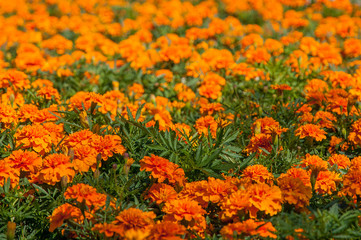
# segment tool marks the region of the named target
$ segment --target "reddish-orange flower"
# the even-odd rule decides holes
[[[171,184],[176,184],[183,185],[183,184],[185,180],[185,175],[183,169],[178,167],[178,165],[173,163],[166,159],[152,154],[151,157],[146,156],[141,160],[140,161],[141,168],[139,169],[142,171],[144,170],[150,172],[152,177],[157,179],[159,183],[165,182],[166,180]]]
[[[164,203],[177,198],[177,193],[172,186],[162,183],[158,183],[160,184],[153,184],[148,193],[147,198],[150,198],[152,202],[156,202],[158,204]]]
[[[154,224],[154,220],[153,219],[157,216],[152,212],[143,212],[142,210],[134,208],[130,208],[121,212],[115,219],[112,223],[113,224],[117,226],[117,229],[115,229],[116,233],[122,236],[124,236],[125,232],[129,230],[141,230],[144,232],[146,232],[150,230]]]
[[[301,139],[307,137],[309,137],[316,140],[317,141],[321,141],[324,139],[326,139],[326,135],[327,133],[317,125],[311,124],[307,124],[300,127],[295,131],[295,135],[298,136],[300,136]]]
[[[283,176],[279,178],[278,179],[278,185],[282,191],[282,195],[283,201],[295,206],[297,208],[302,208],[309,205],[309,202],[312,196],[312,190],[310,186],[306,186],[302,181],[300,178],[296,178],[289,176]]]
[[[54,185],[58,182],[60,182],[62,177],[66,177],[68,182],[71,182],[74,176],[75,176],[75,172],[73,169],[73,165],[71,162],[69,157],[63,154],[53,154],[49,155],[44,159],[42,168],[38,174],[37,173],[37,178],[41,181],[50,185]]]
[[[254,237],[258,235],[259,236],[263,238],[272,238],[276,239],[277,235],[275,234],[276,230],[270,222],[256,221],[252,219],[249,219],[242,222],[238,222],[229,224],[222,228],[220,232],[222,236],[226,239],[237,239],[239,238],[234,238],[235,234],[235,232],[237,236],[247,237],[246,236]]]
[[[174,222],[166,221],[162,221],[164,222],[159,222],[154,225],[151,230],[149,236],[149,240],[179,240],[184,239],[180,236],[186,234],[186,228],[178,223]]]
[[[50,219],[50,226],[49,231],[52,232],[57,228],[63,225],[64,221],[70,219],[75,220],[73,221],[79,222],[83,220],[84,218],[80,209],[71,205],[67,203],[65,203],[54,210],[51,216],[47,217]]]
[[[257,165],[249,166],[245,169],[244,169],[242,174],[242,178],[246,178],[250,180],[251,182],[256,183],[266,183],[272,185],[273,183],[274,178],[272,173],[270,173],[266,167],[262,165],[258,164]]]

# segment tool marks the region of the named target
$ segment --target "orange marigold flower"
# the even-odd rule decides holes
[[[263,149],[264,149],[269,152],[273,151],[272,150],[272,136],[268,134],[264,134],[260,133],[261,134],[256,134],[256,135],[252,137],[248,145],[247,146],[246,151],[249,153],[255,153],[264,155],[267,154]]]
[[[221,203],[222,200],[228,196],[233,192],[237,190],[237,187],[230,182],[225,180],[217,179],[210,177],[209,176],[205,191],[202,197],[205,202]]]
[[[142,85],[137,83],[135,83],[129,87],[128,88],[129,95],[134,97],[136,99],[140,98],[143,94],[144,93],[144,89]]]
[[[111,224],[105,223],[98,223],[100,224],[95,224],[93,228],[92,227],[92,231],[98,231],[100,233],[104,233],[105,236],[109,238],[113,236],[117,231],[118,227],[116,225],[109,223]]]
[[[206,116],[199,118],[196,122],[195,127],[200,135],[204,134],[202,135],[208,136],[208,128],[213,138],[215,139],[218,126],[217,122],[215,120],[212,116]]]
[[[50,133],[41,125],[35,124],[37,125],[27,125],[17,131],[14,136],[16,138],[17,146],[23,145],[22,146],[21,148],[26,149],[31,148],[36,152],[42,155],[49,152],[50,151],[53,140]]]
[[[140,170],[142,171],[144,170],[150,172],[152,177],[157,179],[159,183],[165,182],[166,180],[171,184],[176,184],[183,185],[185,180],[185,175],[183,169],[178,167],[178,165],[173,163],[166,159],[152,154],[151,157],[146,156],[141,160],[140,161],[140,166],[141,166]]]
[[[332,129],[334,128],[333,123],[337,121],[337,119],[332,113],[323,111],[318,111],[315,115],[314,121],[315,120],[321,128],[325,128]]]
[[[0,88],[13,88],[14,91],[27,89],[30,88],[30,82],[26,74],[20,71],[14,70],[15,69],[10,69],[5,72],[0,74]]]
[[[256,183],[266,183],[272,185],[273,185],[273,182],[274,178],[273,174],[268,171],[267,167],[263,166],[264,165],[256,164],[258,165],[249,166],[245,169],[243,170],[242,174],[242,178],[248,178],[251,182]]]
[[[254,184],[250,186],[247,190],[249,197],[249,201],[251,205],[249,209],[250,215],[254,219],[257,215],[257,211],[263,211],[267,214],[272,216],[276,214],[282,210],[282,193],[279,187],[275,186],[270,186],[261,182],[260,184]]]
[[[287,84],[280,84],[278,85],[271,85],[272,90],[273,89],[282,91],[287,90],[292,90],[292,88]]]
[[[355,146],[360,145],[361,145],[361,119],[359,119],[353,123],[351,127],[351,131],[348,137],[348,141],[349,139]]]
[[[222,96],[222,88],[219,84],[209,83],[205,82],[198,88],[199,94],[204,97],[212,99],[217,99]]]
[[[204,215],[206,212],[199,204],[198,202],[193,200],[187,199],[182,199],[180,200],[176,199],[170,201],[166,203],[162,211],[166,213],[164,220],[166,221],[181,222],[182,220],[187,222],[190,229],[197,230],[201,232],[206,228],[206,223]]]
[[[344,175],[342,193],[349,196],[353,197],[354,196],[361,196],[361,164],[357,167],[351,167],[348,172]]]
[[[272,118],[270,117],[263,117],[265,118],[260,118],[255,121],[252,125],[252,127],[253,133],[258,134],[262,133],[265,134],[275,134],[279,135],[282,133],[287,131],[288,129],[286,128],[282,128],[279,123]]]
[[[96,158],[98,153],[97,152],[93,147],[86,145],[78,145],[80,146],[74,148],[74,158],[72,162],[74,166],[74,170],[78,172],[88,172],[90,167],[96,168],[97,160]]]
[[[37,96],[40,96],[47,100],[55,99],[53,100],[57,101],[60,100],[60,95],[57,89],[56,89],[52,87],[41,87],[37,92]]]
[[[271,222],[256,221],[252,219],[249,219],[242,222],[238,222],[229,224],[223,227],[220,232],[222,236],[226,239],[237,239],[239,238],[235,238],[235,232],[237,236],[242,236],[242,238],[249,236],[253,238],[254,237],[258,235],[259,236],[263,238],[272,238],[276,239],[278,235],[274,234],[276,231]]]
[[[197,201],[203,208],[207,208],[209,201],[209,197],[207,197],[207,185],[208,185],[207,181],[203,180],[201,181],[187,182],[179,193],[178,195],[178,199],[188,199]]]
[[[149,190],[148,194],[146,198],[150,198],[152,202],[156,202],[158,204],[164,203],[177,198],[177,193],[172,186],[163,183],[159,183],[157,184],[153,184],[151,188]]]
[[[337,165],[339,169],[345,169],[349,167],[351,163],[350,159],[345,155],[341,154],[332,154],[328,159],[328,163],[332,166],[336,164]]]
[[[4,159],[4,161],[6,161],[14,168],[18,170],[26,172],[37,173],[40,168],[41,168],[42,164],[42,158],[35,152],[19,150],[17,150],[12,152],[10,156]]]
[[[106,201],[107,197],[105,194],[98,193],[96,188],[93,187],[86,184],[79,183],[70,187],[68,187],[64,194],[65,199],[75,199],[78,203],[82,203],[84,201],[88,208],[90,209],[95,208],[95,210],[100,209],[98,208],[103,207],[106,205]],[[111,202],[111,206],[114,206],[114,203]]]
[[[317,176],[316,182],[315,185],[315,191],[320,194],[332,194],[332,192],[336,191],[336,184],[341,181],[341,179],[340,174],[336,173],[337,172],[325,171],[320,171]]]
[[[0,105],[0,124],[4,126],[5,128],[9,128],[12,126],[17,124],[18,120],[16,111],[10,106],[9,105],[1,104]]]
[[[301,167],[311,169],[309,170],[316,171],[324,171],[328,169],[328,165],[327,161],[323,160],[323,159],[316,155],[313,155],[307,154],[305,159],[301,162]]]
[[[291,176],[282,176],[278,178],[278,185],[282,191],[282,195],[283,201],[295,206],[297,209],[303,208],[309,205],[309,202],[312,196],[312,190],[310,186],[306,186],[302,181],[300,178],[295,178]]]
[[[69,148],[74,148],[78,146],[79,145],[87,146],[91,144],[93,137],[94,139],[95,134],[89,130],[85,129],[86,130],[81,130],[81,131],[70,134],[64,141],[64,145]]]
[[[12,187],[15,187],[19,182],[20,170],[15,168],[13,168],[12,164],[9,162],[4,160],[0,160],[0,186],[3,186],[5,181],[7,181],[10,177],[10,183]]]
[[[105,135],[104,137],[96,135],[92,138],[91,146],[95,148],[97,152],[101,154],[102,158],[106,161],[109,157],[112,157],[114,153],[118,154],[122,154],[125,153],[126,149],[124,147],[121,143],[121,138],[117,135]]]
[[[300,136],[301,139],[307,137],[309,137],[316,140],[317,141],[321,141],[324,139],[326,139],[326,132],[317,125],[311,124],[307,124],[298,128],[295,132],[296,134],[294,135],[299,136]]]
[[[224,219],[229,219],[233,217],[239,213],[240,212],[247,212],[247,210],[251,205],[249,199],[250,197],[247,191],[242,187],[239,190],[233,193],[227,198],[222,202],[222,203],[221,209],[223,210],[222,217]]]
[[[18,112],[18,116],[20,120],[20,121],[24,122],[28,120],[31,120],[29,121],[33,122],[36,114],[39,111],[37,106],[32,104],[24,104],[19,110]]]
[[[151,230],[148,239],[151,240],[179,240],[184,239],[180,236],[186,234],[186,228],[178,223],[174,222],[166,221],[162,221],[164,222],[159,222],[154,225]]]
[[[207,103],[209,104],[202,105],[200,109],[201,114],[212,115],[213,115],[213,113],[217,112],[224,111],[224,108],[223,108],[221,103]]]
[[[80,209],[71,205],[67,203],[66,203],[54,209],[54,210],[51,216],[47,217],[50,219],[50,226],[49,231],[52,232],[57,228],[63,225],[64,221],[70,219],[71,219],[77,222],[81,222],[84,218]]]
[[[288,177],[297,178],[301,180],[305,186],[311,187],[310,176],[310,172],[306,170],[305,169],[292,167],[285,173],[283,173],[279,176],[278,180],[279,180],[284,177]]]
[[[54,185],[58,182],[60,182],[62,177],[67,177],[68,182],[71,182],[75,174],[75,172],[73,169],[73,165],[70,161],[69,157],[63,154],[52,154],[50,155],[49,155],[44,159],[42,168],[38,174],[37,175],[38,179],[41,181],[50,185]]]
[[[129,230],[141,230],[145,232],[149,231],[152,227],[154,224],[154,220],[156,216],[153,212],[143,212],[142,210],[134,208],[130,208],[121,212],[115,219],[112,223],[113,224],[117,226],[116,233],[122,236],[124,236],[125,232]]]

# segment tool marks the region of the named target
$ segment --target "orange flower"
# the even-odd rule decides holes
[[[208,136],[208,128],[211,133],[213,139],[214,137],[215,139],[218,126],[218,125],[214,118],[213,117],[208,115],[208,116],[203,117],[199,118],[196,122],[195,127],[200,135],[204,134],[202,135]]]
[[[75,199],[78,203],[82,203],[84,201],[88,208],[97,210],[98,209],[105,206],[107,197],[105,194],[98,193],[96,188],[93,187],[86,184],[79,183],[70,187],[68,187],[64,194],[65,199]],[[111,202],[111,206],[115,207],[114,206],[114,203]]]
[[[69,148],[74,148],[78,146],[79,145],[87,146],[90,145],[91,142],[95,135],[90,130],[84,129],[86,130],[81,130],[81,131],[70,134],[64,141],[64,145]]]
[[[186,221],[189,228],[200,232],[204,231],[206,227],[206,223],[204,215],[206,212],[199,204],[199,203],[193,200],[185,199],[180,200],[176,199],[170,201],[166,203],[162,211],[166,213],[165,218],[164,216],[164,221],[173,221],[177,222]]]
[[[15,125],[17,124],[18,120],[16,111],[10,106],[4,104],[0,104],[0,123],[6,128],[10,128]]]
[[[112,223],[114,225],[118,228],[114,230],[116,231],[116,233],[123,237],[127,230],[140,230],[144,232],[148,232],[152,227],[154,225],[154,221],[152,220],[157,216],[152,212],[143,212],[142,210],[134,208],[130,208],[121,212],[115,219]]]
[[[249,179],[251,182],[256,183],[266,183],[272,185],[273,185],[273,181],[274,179],[273,174],[269,172],[267,168],[265,166],[258,164],[257,165],[249,166],[245,169],[243,170],[242,174],[242,178],[245,179]]]
[[[12,152],[10,156],[4,159],[4,161],[6,161],[14,168],[18,170],[26,172],[37,173],[40,168],[41,168],[42,164],[42,159],[37,153],[33,152],[20,150],[17,150]]]
[[[295,132],[296,134],[294,135],[299,136],[300,136],[301,139],[307,137],[309,137],[316,140],[317,141],[321,141],[324,139],[326,139],[326,132],[317,125],[311,124],[307,124],[298,128]]]
[[[315,185],[315,191],[320,194],[332,194],[332,192],[336,191],[336,184],[341,181],[341,178],[339,174],[334,172],[328,171],[320,171],[317,176],[316,182]]]
[[[166,221],[162,221],[164,222],[159,222],[154,225],[151,230],[149,236],[148,240],[179,240],[184,239],[180,236],[186,234],[186,228],[178,223],[174,222]]]
[[[267,154],[263,149],[264,149],[269,152],[273,151],[272,150],[272,136],[267,134],[259,133],[261,134],[256,134],[256,135],[252,137],[248,145],[247,146],[246,151],[249,153],[255,153],[264,155]]]
[[[324,171],[328,169],[328,165],[327,161],[322,160],[319,156],[307,154],[305,159],[301,162],[301,167],[307,168],[313,171]]]
[[[341,169],[345,169],[349,167],[351,163],[350,159],[345,155],[341,154],[333,154],[329,157],[328,162],[331,166],[337,164],[338,168]]]
[[[177,193],[174,189],[174,188],[169,185],[162,183],[158,183],[160,184],[153,184],[151,188],[149,190],[148,194],[146,198],[150,198],[152,202],[156,202],[158,205],[162,203],[164,203],[177,198]]]
[[[20,90],[24,90],[30,88],[30,81],[29,81],[27,76],[25,73],[12,69],[10,69],[5,72],[0,74],[0,88],[13,88],[14,91]]]
[[[75,174],[75,172],[73,169],[73,165],[70,161],[69,157],[63,154],[52,154],[50,155],[49,155],[44,159],[42,168],[38,174],[37,175],[38,179],[41,181],[50,185],[54,185],[58,182],[60,182],[62,177],[67,177],[67,182],[71,182]]]
[[[67,203],[66,203],[54,209],[54,210],[51,216],[47,217],[50,219],[50,226],[49,231],[52,232],[57,228],[63,225],[64,221],[70,219],[71,219],[77,222],[81,222],[84,218],[80,209],[73,206]]]
[[[86,145],[78,145],[80,146],[74,148],[74,158],[72,162],[74,166],[74,170],[78,172],[88,172],[90,167],[96,168],[97,160],[96,158],[98,153],[97,152],[93,147]]]
[[[259,236],[263,238],[272,238],[276,239],[278,235],[274,234],[276,230],[270,222],[256,221],[252,219],[249,219],[242,222],[238,222],[229,224],[223,227],[220,232],[222,236],[226,239],[237,239],[239,238],[234,238],[236,232],[237,237],[238,236],[242,236],[242,239],[247,236],[252,237],[252,239],[258,235]]]
[[[349,196],[353,197],[354,196],[361,196],[361,165],[360,163],[358,167],[351,167],[344,177],[343,180],[343,184],[342,193]]]
[[[92,138],[90,146],[91,145],[98,153],[100,153],[104,161],[105,161],[110,157],[112,157],[114,153],[117,154],[121,154],[125,153],[126,150],[122,144],[121,146],[121,138],[117,135],[105,135],[104,137],[96,135]]]
[[[292,90],[292,89],[289,85],[285,84],[282,84],[278,85],[271,85],[272,90],[273,89],[282,91],[287,90]]]
[[[50,133],[43,126],[39,125],[27,125],[17,131],[14,136],[15,137],[17,142],[17,146],[23,145],[22,146],[21,148],[26,149],[31,148],[36,152],[42,155],[49,152],[50,151],[53,140]]]
[[[240,188],[239,190],[233,193],[226,199],[222,202],[222,204],[221,208],[223,211],[222,215],[222,219],[229,219],[233,217],[239,213],[240,212],[247,212],[249,207],[251,206],[251,204],[249,200],[250,197],[248,193],[244,188]]]
[[[351,127],[351,131],[348,137],[348,141],[349,139],[355,146],[360,145],[361,145],[361,119],[359,119],[353,123]]]
[[[183,185],[185,180],[185,176],[183,169],[178,167],[178,165],[173,163],[166,159],[152,154],[151,157],[146,156],[141,160],[140,161],[140,166],[141,166],[140,170],[142,171],[144,170],[150,172],[152,177],[157,179],[159,183],[165,182],[166,180],[171,184],[176,184]]]
[[[92,231],[98,231],[100,233],[104,233],[105,236],[109,238],[113,236],[118,230],[117,231],[118,227],[114,224],[110,223],[111,224],[105,223],[98,223],[100,224],[95,224],[93,228],[92,227]]]
[[[53,100],[57,101],[60,100],[60,96],[58,90],[52,87],[41,87],[37,92],[37,96],[40,96],[47,100],[55,99]]]
[[[278,178],[278,185],[282,191],[282,195],[283,201],[293,205],[298,209],[303,208],[309,205],[309,202],[312,196],[312,190],[310,186],[306,186],[302,181],[300,178],[296,178],[289,176],[282,176]]]
[[[296,178],[301,180],[305,186],[311,187],[310,178],[310,172],[306,171],[305,169],[292,167],[285,173],[283,173],[279,176],[278,180],[279,180],[284,177],[289,177]]]
[[[5,160],[0,160],[0,186],[3,186],[5,181],[7,181],[10,177],[10,183],[12,187],[15,187],[19,182],[20,170],[13,167],[11,163]]]
[[[272,118],[270,117],[263,117],[265,118],[260,118],[255,121],[252,125],[252,132],[256,134],[261,134],[259,133],[268,134],[275,134],[279,135],[282,133],[287,131],[289,129],[285,128],[282,128],[279,123]]]
[[[256,217],[258,211],[263,211],[267,214],[272,216],[276,214],[282,210],[282,204],[281,206],[282,198],[282,193],[279,187],[275,186],[270,186],[261,182],[260,184],[254,184],[250,186],[247,190],[249,197],[250,206],[249,211],[252,218]]]

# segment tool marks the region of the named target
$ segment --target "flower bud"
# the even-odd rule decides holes
[[[68,183],[68,177],[67,176],[63,176],[61,179],[61,184],[62,188],[66,188]]]
[[[16,223],[14,222],[10,222],[10,220],[7,224],[7,230],[6,237],[7,235],[7,240],[11,240],[15,239]]]

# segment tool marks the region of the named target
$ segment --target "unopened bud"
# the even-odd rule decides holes
[[[95,124],[93,127],[92,132],[96,134],[99,134],[100,132],[100,128],[99,124]]]
[[[80,121],[82,126],[86,128],[89,128],[89,124],[87,114],[85,111],[83,111],[79,114],[80,118]]]
[[[255,129],[254,131],[255,135],[258,134],[262,133],[261,132],[261,122],[257,121],[259,122],[256,122]]]
[[[100,175],[100,170],[98,169],[97,168],[94,172],[93,177],[94,175],[94,179],[98,179]]]
[[[68,155],[71,161],[73,161],[74,157],[74,153],[75,155],[74,150],[75,149],[71,148],[68,150]]]
[[[134,159],[132,158],[128,158],[127,157],[126,162],[124,166],[124,170],[123,168],[124,172],[124,174],[127,175],[128,175],[128,174],[130,170],[131,165],[134,163]]]
[[[7,232],[6,237],[7,235],[7,240],[11,240],[15,239],[16,224],[15,222],[11,222],[9,221],[7,225]]]
[[[113,170],[117,170],[117,164],[114,163],[112,166]]]
[[[61,184],[62,188],[66,188],[68,183],[68,177],[67,176],[63,176],[61,179]]]

